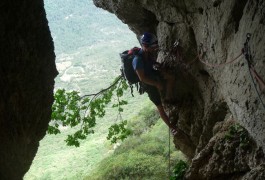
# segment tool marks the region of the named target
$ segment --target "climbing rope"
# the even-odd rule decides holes
[[[219,64],[212,64],[205,61],[203,61],[203,55],[204,57],[207,51],[207,49],[203,50],[203,43],[201,43],[199,47],[199,52],[195,58],[190,62],[188,63],[189,65],[193,64],[196,60],[198,60],[204,64],[210,67],[216,67],[216,68],[224,66],[228,64],[230,64],[237,60],[239,58],[243,55],[243,52],[242,52],[237,56],[231,60],[230,60],[227,62]]]
[[[250,32],[249,34],[248,32],[246,42],[244,43],[244,47],[239,55],[232,59],[227,62],[220,64],[211,64],[207,62],[203,61],[203,57],[207,51],[207,49],[205,50],[203,50],[203,46],[202,42],[200,45],[200,49],[198,55],[194,58],[196,59],[192,60],[190,64],[191,64],[197,60],[198,59],[204,64],[210,67],[214,67],[216,68],[224,66],[232,63],[238,59],[243,55],[244,55],[248,65],[248,69],[254,88],[261,103],[264,109],[265,109],[265,105],[261,98],[261,96],[257,89],[253,76],[255,76],[256,79],[260,86],[261,92],[264,87],[265,90],[265,83],[262,79],[257,73],[254,68],[255,67],[251,64],[252,60],[252,57],[249,45],[249,41],[251,36]]]
[[[251,79],[255,90],[260,101],[265,111],[265,105],[261,98],[261,96],[258,91],[256,85],[254,81],[253,74],[252,76],[251,70],[252,69],[248,68]]]
[[[224,66],[228,64],[230,64],[237,60],[238,59],[243,55],[243,52],[242,52],[234,58],[231,60],[230,60],[227,62],[220,64],[212,64],[205,61],[203,61],[203,56],[206,54],[207,50],[208,49],[203,50],[203,43],[201,43],[199,47],[199,52],[195,58],[190,62],[187,64],[189,65],[193,64],[196,60],[198,60],[204,64],[210,67],[216,67],[216,68]],[[180,41],[176,40],[171,51],[168,53],[173,54],[174,54],[174,55],[177,59],[178,61],[182,61],[183,59],[183,57],[179,49],[179,42]]]
[[[253,71],[253,73],[256,73],[254,69],[254,68],[251,63],[252,61],[252,57],[249,45],[249,43],[251,35],[249,32],[247,35],[246,42],[244,44],[244,51],[243,49],[245,57],[245,58],[247,62],[248,66],[248,70],[253,84],[254,88],[261,103],[264,109],[265,109],[265,105],[261,98],[261,96],[257,89],[253,76],[254,75],[250,72]],[[264,82],[260,77],[260,76],[257,75],[256,79],[260,78],[261,84],[262,82],[265,87]]]
[[[170,151],[171,147],[170,149],[171,143],[170,144],[171,138],[170,139],[171,134],[170,127],[167,129],[169,129],[168,133],[169,132],[168,134],[169,136],[168,140],[169,139],[168,145],[169,143],[168,151],[169,149],[168,157],[169,155],[168,164],[168,174],[170,180],[171,174],[171,159],[170,161],[171,157],[171,152]]]
[[[244,55],[248,65],[248,69],[254,88],[261,103],[264,109],[265,109],[265,105],[261,98],[261,96],[257,89],[254,79],[254,77],[255,77],[260,87],[261,91],[264,89],[265,89],[265,83],[262,79],[257,73],[254,68],[255,67],[251,64],[252,60],[252,57],[249,45],[249,41],[251,36],[250,32],[249,34],[248,32],[246,42],[244,43],[244,47],[239,55],[232,59],[227,62],[219,64],[213,64],[203,61],[203,57],[207,51],[207,49],[204,50],[203,48],[203,44],[201,43],[199,48],[199,52],[198,55],[188,64],[191,64],[197,60],[198,59],[204,64],[210,67],[214,67],[216,68],[224,66],[232,63],[238,59],[243,55]]]
[[[251,64],[251,69],[250,69],[252,74],[255,78],[256,79],[258,84],[259,84],[260,88],[260,91],[263,92],[265,91],[265,82],[264,81],[259,75],[254,68],[253,64],[252,66]]]
[[[226,66],[224,65],[230,64],[234,62],[238,59],[243,55],[244,55],[248,65],[249,74],[250,74],[255,90],[262,105],[265,110],[265,106],[264,103],[261,98],[261,96],[258,91],[255,83],[254,80],[253,76],[255,76],[256,80],[257,80],[261,87],[261,92],[264,87],[265,90],[265,83],[255,70],[253,65],[251,65],[251,58],[252,58],[250,49],[249,45],[250,35],[248,32],[247,37],[247,39],[244,45],[244,49],[242,49],[241,53],[234,58],[224,63],[218,64],[213,64],[203,61],[203,57],[207,51],[207,49],[205,50],[203,50],[203,45],[201,42],[198,55],[189,63],[188,62],[189,65],[193,63],[197,60],[198,60],[207,66],[216,68]],[[174,42],[174,46],[170,52],[169,51],[170,54],[173,53],[177,59],[177,60],[181,61],[182,59],[182,55],[180,51],[179,50],[179,41]],[[169,149],[168,158],[168,174],[170,180],[171,170],[171,160],[170,162],[171,157],[170,153],[171,137],[170,139],[171,131],[169,127],[168,133],[169,131],[168,146],[168,151]]]
[[[227,62],[219,64],[211,64],[207,62],[203,61],[202,57],[205,55],[206,51],[203,51],[203,45],[201,42],[200,48],[200,52],[196,58],[197,60],[197,57],[200,61],[201,62],[206,65],[210,67],[216,67],[216,68],[224,66],[228,64],[230,64],[237,60],[239,58],[243,55],[243,52],[242,52],[237,56],[231,60],[230,60]]]

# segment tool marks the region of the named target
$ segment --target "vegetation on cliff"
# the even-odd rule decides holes
[[[159,118],[153,108],[150,108],[150,106],[145,106],[138,115],[132,118],[128,123],[129,128],[133,129],[133,135],[129,137],[119,146],[115,149],[114,154],[102,160],[94,171],[92,171],[91,175],[86,178],[87,180],[116,179],[163,179],[169,179],[169,152],[170,154],[170,160],[171,164],[170,173],[171,174],[173,168],[179,160],[184,160],[186,159],[180,151],[175,151],[174,144],[171,144],[169,149],[169,137],[168,128],[164,124]],[[180,167],[181,171],[184,168]],[[180,161],[183,162],[185,165],[184,161]]]

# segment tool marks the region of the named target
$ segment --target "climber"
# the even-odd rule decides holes
[[[133,62],[133,67],[135,71],[143,85],[144,89],[147,93],[149,97],[149,98],[156,106],[162,119],[167,125],[170,129],[174,136],[177,132],[177,129],[170,122],[169,118],[164,109],[162,103],[160,93],[164,88],[158,71],[154,70],[153,66],[157,63],[156,60],[156,56],[158,48],[158,43],[157,39],[155,35],[147,32],[145,32],[141,37],[140,41],[141,43],[141,47],[142,47],[136,56],[134,57]]]

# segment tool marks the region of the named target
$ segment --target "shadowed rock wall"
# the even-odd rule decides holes
[[[0,5],[0,58],[1,62],[0,67],[0,140],[0,179],[21,179],[28,170],[35,155],[40,141],[44,136],[50,119],[51,107],[53,100],[53,93],[54,79],[57,74],[55,63],[55,57],[53,43],[46,18],[43,1],[39,0],[29,1],[31,0],[22,0],[18,1],[12,0],[1,0]]]
[[[247,64],[243,55],[232,63],[218,67],[211,67],[200,62],[197,57],[203,51],[202,61],[212,64],[222,64],[230,61],[240,54],[246,40],[246,33],[252,33],[249,43],[253,59],[252,63],[258,74],[265,80],[265,22],[265,2],[260,0],[216,0],[208,1],[200,0],[196,1],[190,0],[135,0],[129,2],[125,0],[94,0],[95,5],[113,13],[131,28],[138,37],[146,30],[155,33],[158,37],[160,49],[158,61],[169,64],[176,77],[174,104],[164,104],[168,111],[172,120],[181,131],[175,136],[174,143],[191,161],[190,171],[187,175],[187,179],[242,178],[254,177],[264,169],[265,135],[265,110],[256,93],[249,73]],[[243,153],[238,153],[240,146],[232,141],[224,141],[225,135],[231,128],[235,127],[237,123],[241,124],[247,131],[253,142],[250,151],[251,157]],[[173,45],[177,39],[179,43],[179,55],[171,54]],[[223,127],[231,118],[235,121],[226,128],[217,128],[221,133],[213,132],[214,127]],[[210,150],[214,147],[222,147],[221,154],[216,162],[216,151]],[[235,162],[239,159],[245,163],[226,164],[228,156]],[[261,98],[265,103],[265,96],[258,90],[261,94]],[[213,165],[218,168],[213,173],[212,169]],[[253,156],[258,157],[259,161],[253,160]],[[265,178],[264,173],[258,178]],[[221,146],[225,143],[232,144],[228,145]],[[235,170],[228,170],[230,168]]]

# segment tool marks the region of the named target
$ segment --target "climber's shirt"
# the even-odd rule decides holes
[[[155,58],[149,55],[146,60],[143,55],[143,50],[141,49],[138,54],[137,54],[133,60],[133,62],[132,62],[134,70],[144,70],[144,74],[149,78],[154,79],[157,73],[153,68],[153,67],[156,62]]]
[[[158,80],[158,71],[154,71],[153,67],[156,62],[154,57],[150,56],[148,56],[148,59],[145,59],[143,55],[143,50],[141,49],[137,55],[135,57],[132,62],[134,70],[144,70],[144,74],[149,78],[154,80]],[[160,94],[156,87],[152,86],[148,84],[143,83],[143,87],[144,91],[146,91],[148,95],[150,100],[157,106],[162,104]]]

